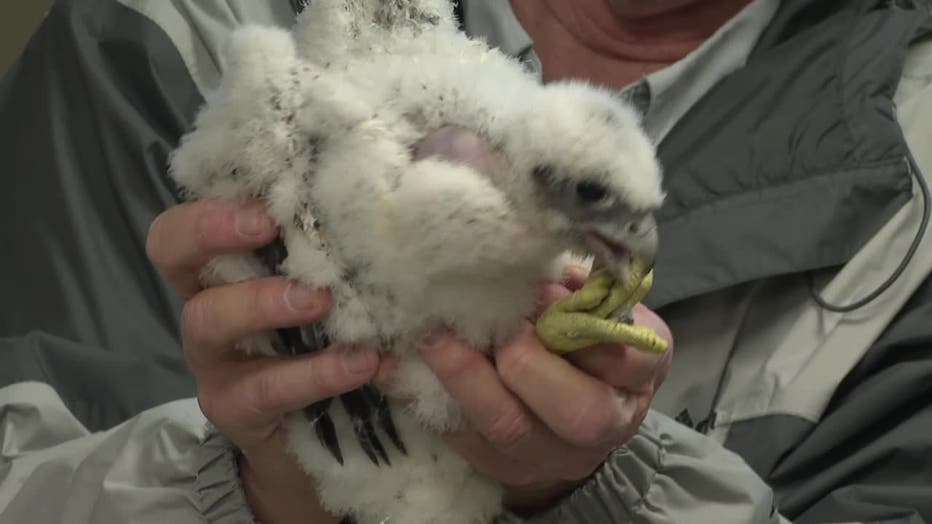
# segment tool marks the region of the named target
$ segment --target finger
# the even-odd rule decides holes
[[[155,266],[183,298],[188,298],[200,290],[199,275],[205,264],[212,258],[220,254],[249,251],[267,244],[273,240],[277,233],[275,225],[266,213],[264,205],[259,201],[233,202],[224,202],[213,200],[204,200],[184,203],[173,207],[159,215],[150,226],[146,246],[147,254]]]
[[[475,431],[462,431],[453,434],[445,435],[444,440],[454,451],[480,472],[498,480],[509,486],[525,486],[543,480],[577,480],[588,477],[600,465],[611,450],[610,448],[572,448],[552,449],[547,453],[534,456],[517,458],[503,453],[492,446],[482,435]]]
[[[335,348],[323,352],[287,358],[264,358],[232,363],[212,370],[212,376],[200,377],[199,383],[205,385],[198,399],[206,417],[220,427],[232,425],[242,427],[257,427],[276,419],[286,413],[301,409],[315,402],[356,389],[369,381],[378,368],[379,358],[377,351],[365,348],[351,349]]]
[[[629,426],[636,417],[636,406],[617,394],[613,387],[586,374],[562,358],[547,351],[534,334],[532,326],[526,326],[514,341],[498,349],[495,355],[498,372],[506,386],[519,397],[541,421],[562,439],[577,446],[586,447],[618,442],[629,430]]]
[[[656,387],[664,378],[671,361],[673,342],[669,328],[661,318],[643,305],[636,305],[633,311],[635,323],[651,328],[668,343],[669,350],[660,354],[614,344],[604,344],[581,350],[566,356],[570,361],[589,374],[617,388],[635,391]]]
[[[614,344],[603,344],[572,353],[566,356],[571,362],[591,376],[616,388],[631,391],[642,391],[646,388],[652,388],[664,354],[659,354],[641,351],[631,347]]]
[[[498,480],[507,486],[520,486],[532,483],[540,476],[539,468],[535,469],[529,468],[517,459],[506,455],[493,448],[484,437],[475,431],[468,430],[444,435],[444,442],[475,469],[481,473]]]
[[[540,424],[524,405],[503,383],[494,367],[483,354],[459,340],[449,335],[435,333],[420,341],[421,351],[425,361],[457,403],[471,425],[492,447],[505,454],[519,459],[532,460],[570,452],[570,446],[559,439]]]
[[[235,343],[248,335],[267,330],[308,324],[320,320],[328,313],[331,302],[331,296],[328,290],[307,288],[283,277],[271,277],[247,282],[215,287],[202,291],[186,302],[182,315],[182,339],[189,364],[195,368],[199,366],[229,359]]]

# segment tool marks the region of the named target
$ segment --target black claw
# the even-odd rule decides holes
[[[304,409],[304,415],[314,428],[320,442],[322,446],[329,450],[338,463],[343,465],[344,461],[336,433],[335,427],[332,420],[327,412],[332,400],[328,398],[310,405]]]
[[[387,453],[376,433],[372,420],[374,414],[379,426],[386,434],[397,449],[406,456],[407,451],[400,438],[393,421],[387,400],[384,395],[372,386],[366,386],[361,389],[339,396],[352,422],[355,435],[364,452],[374,464],[381,465],[380,460],[387,465],[391,464]],[[330,346],[329,338],[320,323],[299,328],[285,328],[276,330],[281,343],[276,345],[276,350],[283,354],[296,355],[311,353]],[[330,451],[339,464],[343,465],[344,461],[334,424],[328,413],[332,399],[326,399],[311,405],[304,409],[304,415],[314,428],[321,445]],[[281,274],[281,265],[288,253],[283,241],[280,237],[268,245],[255,252],[274,274]]]
[[[391,466],[391,462],[386,451],[376,433],[374,427],[369,420],[365,424],[367,434],[371,434],[371,443],[375,451],[384,462],[386,465]]]
[[[344,461],[334,425],[328,413],[324,414],[319,420],[315,427],[318,438],[322,445],[327,448],[338,463],[342,466]]]
[[[310,350],[301,338],[299,329],[294,327],[290,328],[281,328],[276,330],[277,333],[282,343],[283,353],[287,355],[296,355],[308,353]]]
[[[319,324],[314,324],[302,327],[282,328],[276,330],[285,349],[284,354],[297,355],[312,353],[328,347],[330,343],[329,339],[323,331],[323,327]]]
[[[379,457],[383,458],[386,464],[390,464],[387,454],[380,442],[371,421],[373,413],[365,394],[359,389],[339,396],[352,422],[354,431],[363,450],[374,464],[380,465]]]
[[[280,266],[287,257],[288,253],[287,249],[282,238],[279,236],[271,243],[254,251],[255,253],[274,274],[281,274]]]
[[[407,451],[399,435],[393,420],[387,398],[376,387],[369,385],[365,385],[362,389],[371,404],[375,407],[377,420],[381,429],[385,432],[393,444],[402,454],[407,455]]]
[[[318,323],[307,325],[300,329],[303,342],[314,351],[326,348],[330,346],[331,342],[324,330],[323,324]]]

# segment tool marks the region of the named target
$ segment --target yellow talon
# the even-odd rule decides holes
[[[575,351],[603,343],[613,343],[629,345],[648,352],[665,352],[669,345],[650,328],[626,324],[618,319],[629,313],[634,306],[642,300],[652,285],[653,273],[638,262],[633,262],[628,278],[624,282],[613,280],[606,270],[598,270],[593,273],[582,288],[569,296],[554,303],[542,314],[536,325],[537,335],[551,351],[562,354]]]

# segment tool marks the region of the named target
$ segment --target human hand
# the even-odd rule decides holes
[[[368,382],[379,365],[376,352],[362,350],[319,353],[294,357],[246,357],[234,344],[246,336],[271,329],[309,324],[327,315],[331,301],[328,291],[307,289],[281,276],[201,290],[199,275],[207,261],[221,254],[251,251],[272,241],[278,232],[259,202],[223,203],[209,200],[181,204],[159,215],[151,226],[147,241],[147,253],[157,269],[186,301],[182,319],[182,334],[185,357],[197,381],[199,403],[206,417],[241,450],[240,471],[246,495],[255,516],[266,524],[293,522],[334,523],[339,520],[325,513],[317,501],[312,480],[306,476],[283,446],[281,423],[286,413],[301,409],[317,401],[350,391]]]
[[[600,467],[610,453],[627,442],[636,432],[647,413],[653,394],[662,382],[669,367],[672,351],[663,354],[649,353],[625,346],[603,345],[581,350],[564,358],[547,351],[528,321],[512,342],[497,349],[491,362],[486,355],[450,334],[443,332],[428,334],[421,342],[422,357],[459,405],[467,423],[466,429],[444,435],[445,441],[475,468],[506,485],[505,505],[518,514],[530,514],[548,508],[571,492]],[[666,324],[653,312],[640,305],[634,309],[635,322],[652,328],[672,346],[672,338]],[[545,288],[545,304],[569,294],[570,288],[548,284]],[[386,361],[377,380],[390,391],[391,361]]]

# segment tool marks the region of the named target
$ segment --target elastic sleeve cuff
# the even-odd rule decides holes
[[[754,473],[740,457],[725,449],[717,442],[655,412],[651,412],[635,436],[628,444],[611,454],[600,469],[579,488],[550,511],[532,517],[527,522],[531,524],[588,524],[692,522],[742,522],[758,524],[776,524],[781,520],[774,510],[772,490]]]
[[[611,524],[632,521],[644,505],[649,491],[654,487],[657,474],[664,469],[665,447],[665,434],[656,435],[641,431],[624,447],[612,453],[596,473],[551,511],[532,518],[528,522],[532,524],[563,523]]]
[[[638,508],[644,505],[645,495],[654,483],[658,471],[662,470],[664,455],[663,435],[655,435],[643,429],[624,447],[614,451],[590,478],[556,506],[545,512],[525,520],[510,513],[503,514],[495,524],[576,524],[612,524],[631,521]]]
[[[198,468],[195,485],[198,508],[206,523],[230,524],[251,523],[256,522],[247,502],[239,474],[237,462],[238,451],[232,443],[214,429],[210,427],[206,440],[198,447],[197,460]]]

